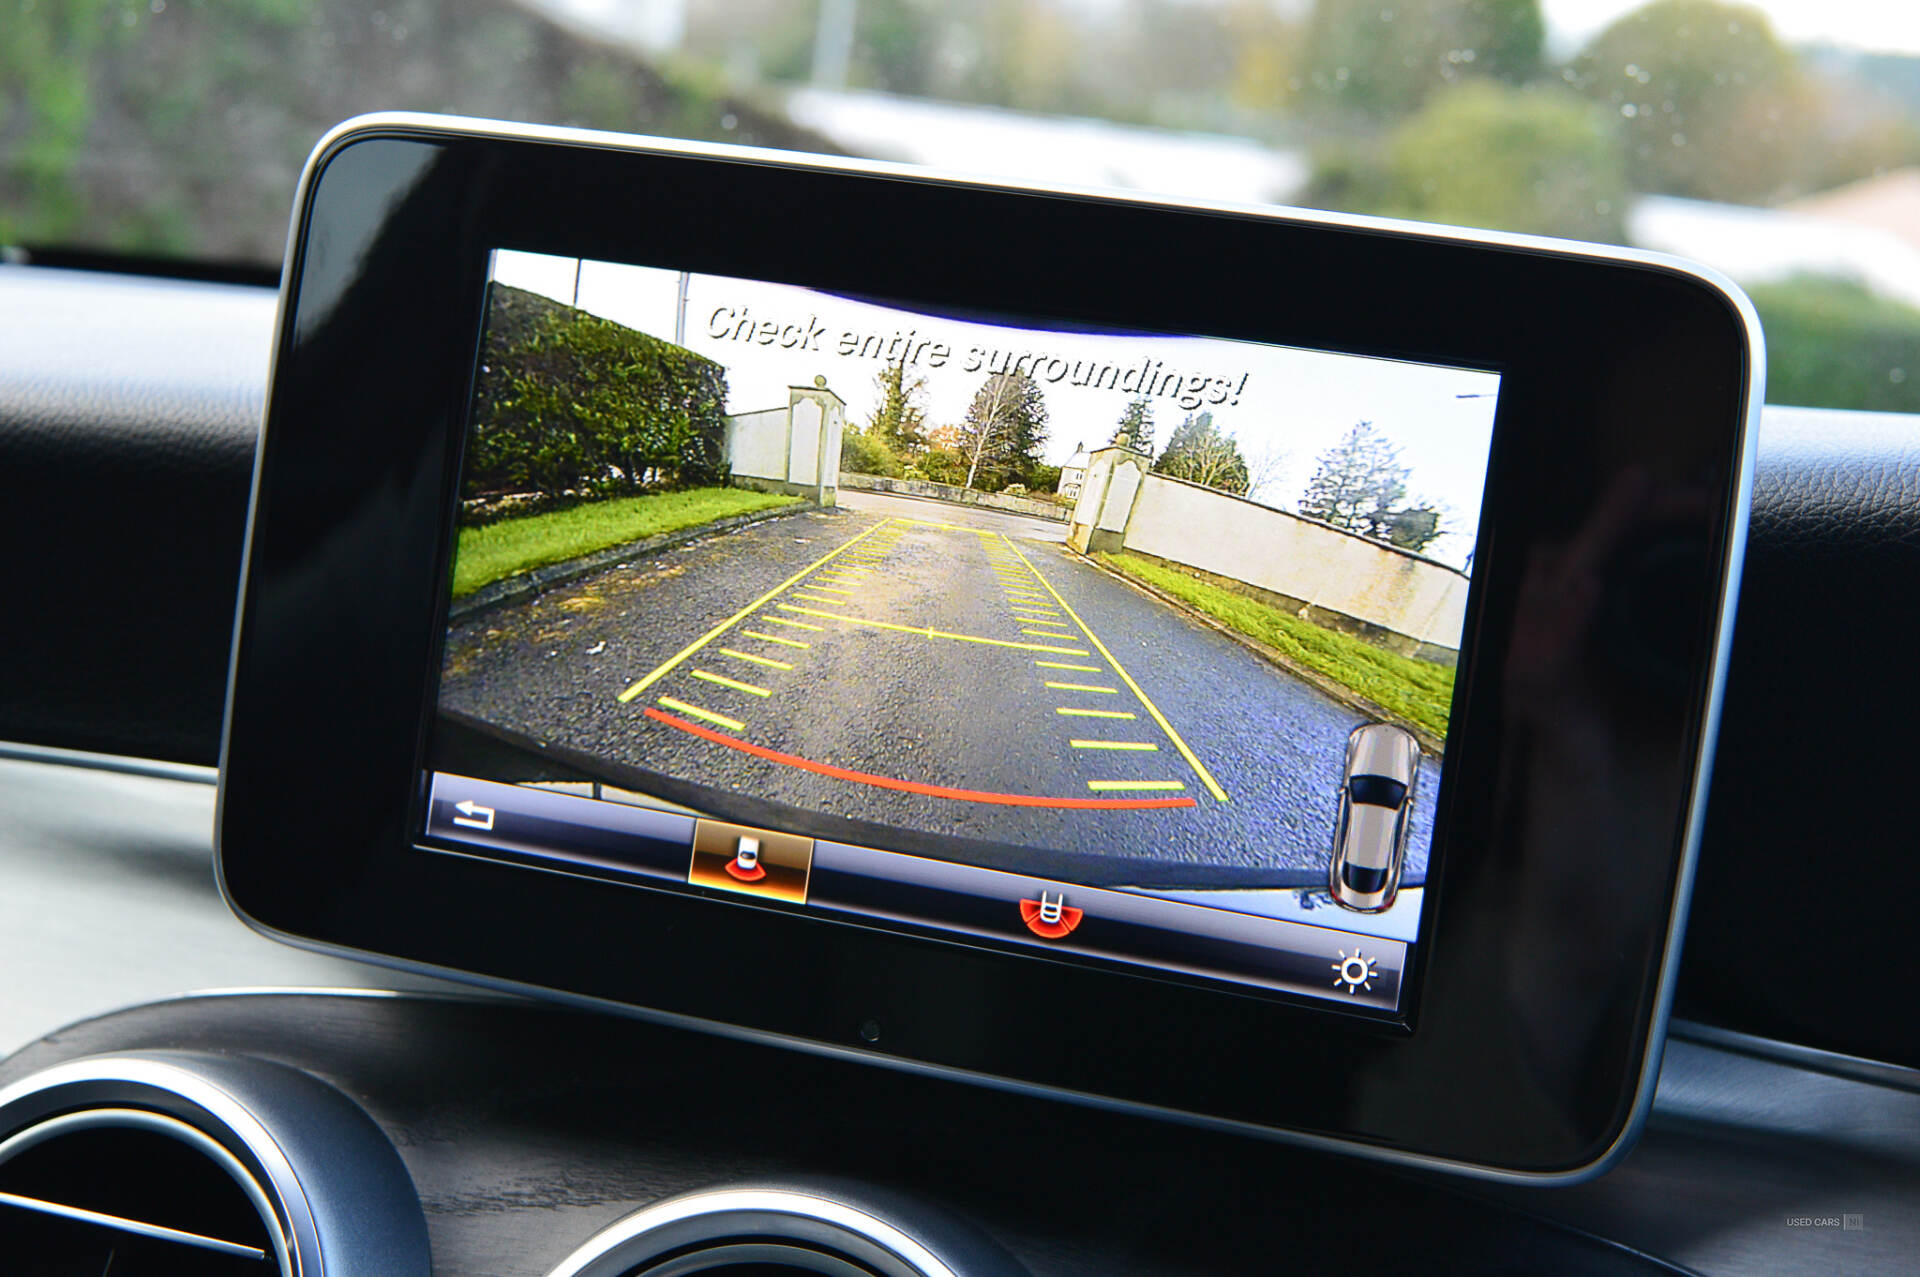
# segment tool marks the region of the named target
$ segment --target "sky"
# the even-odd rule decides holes
[[[1411,498],[1442,507],[1446,532],[1425,553],[1463,567],[1477,526],[1499,378],[1492,373],[1208,338],[1074,334],[920,316],[793,286],[697,275],[689,277],[684,345],[728,368],[729,414],[786,406],[791,385],[811,385],[818,374],[846,401],[849,423],[865,423],[879,402],[877,379],[889,356],[860,350],[867,338],[911,338],[919,362],[908,369],[926,379],[923,402],[929,425],[958,423],[995,364],[1031,352],[1040,354],[1039,381],[1049,410],[1048,462],[1064,464],[1078,446],[1107,443],[1132,395],[1117,389],[1074,386],[1073,363],[1179,375],[1192,410],[1165,393],[1154,398],[1155,440],[1162,447],[1189,411],[1213,411],[1216,424],[1234,434],[1253,468],[1272,456],[1271,480],[1257,495],[1269,505],[1292,509],[1314,471],[1316,458],[1361,420],[1371,421],[1400,448]],[[643,332],[673,339],[680,275],[668,270],[505,251],[495,254],[495,280],[573,304],[577,279],[580,308]],[[762,320],[771,320],[800,347],[790,350],[756,341]]]
[[[1739,0],[1766,13],[1778,35],[1791,44],[1829,43],[1869,50],[1920,53],[1920,5],[1911,0]],[[1542,0],[1542,9],[1554,52],[1570,53],[1613,20],[1641,6],[1646,0]]]

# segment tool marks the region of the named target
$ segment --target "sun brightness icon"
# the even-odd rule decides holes
[[[1335,973],[1333,984],[1336,989],[1344,984],[1350,993],[1364,989],[1371,991],[1371,981],[1377,973],[1377,959],[1366,957],[1359,949],[1350,957],[1343,950],[1339,950],[1339,959],[1329,965]]]

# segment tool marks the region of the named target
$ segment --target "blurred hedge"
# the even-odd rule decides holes
[[[532,293],[496,284],[492,287],[476,395],[475,422],[467,451],[464,494],[468,499],[507,492],[536,492],[548,497],[634,492],[644,488],[725,481],[726,375],[722,365],[673,344]]]
[[[1757,285],[1748,290],[1763,323],[1768,351],[1767,402],[1783,404],[1911,413],[1920,413],[1920,309],[1877,296],[1857,282],[1831,277],[1801,276],[1775,284]]]
[[[851,472],[896,478],[903,476],[905,465],[884,439],[869,431],[850,427],[843,431],[840,469]]]

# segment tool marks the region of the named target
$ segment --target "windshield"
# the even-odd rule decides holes
[[[902,160],[1029,180],[1115,186],[1184,197],[1277,203],[1633,245],[1704,260],[1746,286],[1766,322],[1772,402],[1920,412],[1920,10],[1868,0],[1771,0],[1752,6],[1700,0],[1088,0],[995,0],[964,6],[904,0],[0,0],[0,243],[14,260],[67,261],[76,251],[181,263],[277,264],[295,181],[312,142],[341,118],[376,109],[413,109]]]

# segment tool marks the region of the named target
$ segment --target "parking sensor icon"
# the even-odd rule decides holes
[[[759,863],[760,841],[756,837],[741,836],[737,839],[735,856],[725,864],[725,872],[740,882],[757,882],[767,877],[767,870]]]
[[[1052,893],[1043,890],[1038,900],[1022,899],[1019,903],[1021,917],[1031,932],[1044,939],[1055,940],[1064,938],[1078,926],[1084,915],[1083,909],[1066,904],[1064,892]]]

